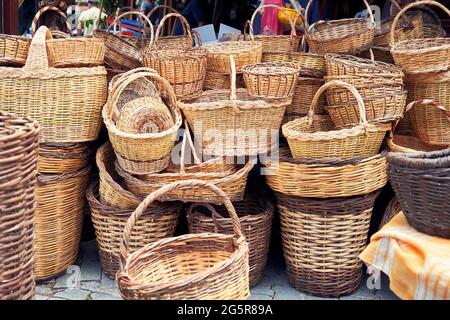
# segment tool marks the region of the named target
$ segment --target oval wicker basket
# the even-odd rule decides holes
[[[67,268],[74,263],[77,258],[85,208],[85,194],[89,179],[90,167],[88,166],[79,171],[63,174],[42,174],[38,175],[36,192],[35,235],[35,269],[36,279],[41,280],[56,276],[66,271]]]
[[[450,66],[450,38],[436,38],[422,39],[404,40],[399,42],[395,42],[395,28],[401,16],[410,9],[418,6],[427,5],[439,7],[450,16],[450,10],[445,6],[435,1],[430,1],[419,1],[408,5],[399,12],[395,18],[391,28],[391,53],[397,65],[401,66],[404,71],[408,73],[421,73],[445,71],[449,70]]]
[[[305,18],[305,29],[307,41],[312,53],[355,53],[367,49],[373,45],[376,24],[370,7],[366,0],[363,0],[369,14],[371,20],[370,24],[364,19],[358,19],[354,18],[329,21],[319,21],[310,26]],[[314,0],[309,0],[305,10],[304,16],[307,17]]]
[[[99,253],[102,269],[109,277],[114,278],[119,268],[120,244],[122,237],[122,233],[127,221],[134,209],[123,209],[110,206],[101,202],[98,196],[98,185],[93,183],[89,187],[87,191],[87,197],[91,210],[91,215],[99,248]],[[134,252],[148,244],[158,240],[173,236],[182,207],[180,203],[173,202],[169,203],[155,203],[146,210],[141,217],[136,225],[136,229],[131,238],[130,251]]]
[[[50,66],[58,68],[63,67],[85,67],[100,66],[104,64],[105,46],[101,39],[93,38],[66,38],[64,39],[54,39],[47,41],[47,49]]]
[[[56,143],[42,143],[39,147],[38,169],[39,173],[51,173],[55,174],[57,173],[61,174],[71,172],[78,171],[87,166],[90,160],[91,151],[88,143],[64,143],[60,144]]]
[[[1,156],[0,173],[0,248],[0,260],[2,264],[0,268],[0,300],[30,300],[35,298],[34,254],[35,192],[37,169],[37,163],[39,143],[39,126],[37,122],[29,118],[21,118],[11,114],[0,112],[0,152]]]
[[[311,104],[308,116],[294,120],[283,125],[282,131],[288,142],[294,159],[301,158],[317,159],[320,158],[338,158],[347,159],[360,156],[370,157],[378,153],[386,132],[390,129],[390,125],[378,124],[376,125],[367,123],[364,102],[357,90],[351,85],[341,81],[335,80],[327,83],[318,90]],[[347,129],[336,130],[331,120],[326,116],[314,115],[319,96],[332,86],[340,86],[349,90],[355,95],[358,104],[360,117],[360,121],[358,125]]]
[[[407,99],[408,103],[416,101],[423,100],[425,96],[427,100],[430,99],[438,102],[444,106],[450,106],[450,70],[445,72],[431,73],[418,75],[418,74],[411,77],[405,77],[406,88],[408,95]]]
[[[150,173],[155,171],[155,161],[159,160],[163,163],[168,163],[164,161],[171,152],[175,142],[176,135],[181,124],[181,114],[177,107],[176,97],[171,86],[166,80],[155,73],[150,69],[147,71],[127,75],[120,81],[113,85],[110,95],[109,101],[105,106],[103,110],[103,116],[104,122],[108,130],[110,140],[117,156],[128,161],[122,161],[121,165],[131,172],[142,174]],[[164,88],[169,100],[169,106],[173,121],[173,125],[169,129],[155,133],[128,133],[121,130],[117,127],[117,120],[115,118],[116,105],[125,88],[134,81],[138,79],[147,79],[145,78],[158,82]],[[165,106],[163,102],[153,98],[149,97],[146,99],[153,99],[151,103],[156,105]]]
[[[389,169],[389,179],[409,224],[420,232],[439,237],[450,238],[450,202],[446,201],[442,201],[447,195],[450,188],[450,148],[444,150],[429,152],[401,153],[388,153]]]
[[[164,78],[169,81],[173,88],[178,99],[191,99],[199,96],[202,92],[205,81],[207,64],[206,51],[198,48],[192,48],[188,49],[181,49],[161,50],[151,51],[144,54],[144,65],[155,70]]]
[[[389,74],[395,76],[403,77],[403,73],[401,69],[395,65],[382,62],[378,61],[373,61],[369,59],[359,58],[352,55],[336,54],[325,54],[327,76],[343,76],[350,75],[373,74]]]
[[[251,18],[249,25],[249,35],[250,41],[260,42],[262,45],[262,62],[268,62],[273,61],[274,57],[272,56],[278,56],[297,51],[300,43],[300,37],[296,33],[295,24],[283,9],[284,8],[276,5],[269,4],[265,5],[262,5],[255,10]],[[263,33],[259,35],[254,35],[253,24],[258,13],[267,8],[275,9],[289,21],[290,33],[289,35],[268,35]]]
[[[121,255],[120,270],[117,275],[116,281],[121,294],[124,299],[148,300],[153,299],[182,299],[193,300],[246,299],[249,295],[249,252],[248,245],[242,233],[238,217],[232,204],[224,192],[215,186],[198,180],[188,180],[181,182],[176,182],[165,186],[148,195],[130,217],[124,230],[120,251]],[[206,189],[216,194],[227,209],[233,223],[234,235],[227,235],[212,233],[190,234],[158,241],[130,254],[129,252],[130,240],[135,225],[147,207],[166,193],[180,188],[197,190]]]
[[[207,71],[205,79],[204,88],[206,90],[231,90],[231,73],[224,73],[211,71]],[[245,83],[243,78],[243,74],[236,74],[236,88],[245,88]]]
[[[6,65],[7,66],[22,66],[25,64],[28,53],[29,47],[30,47],[31,39],[25,37],[2,34],[0,34],[0,66]]]
[[[387,175],[387,162],[385,154],[380,154],[367,158],[355,158],[348,160],[333,159],[325,160],[297,160],[293,159],[287,146],[282,146],[279,150],[279,158],[261,160],[265,167],[267,182],[271,189],[278,193],[296,197],[315,198],[348,197],[370,193],[385,186],[388,180]]]
[[[104,104],[107,96],[106,79],[106,71],[104,67],[81,68],[49,68],[46,47],[46,40],[51,39],[51,35],[48,29],[44,26],[37,31],[32,41],[25,66],[21,68],[0,67],[0,110],[14,113],[20,116],[28,116],[38,121],[41,127],[40,142],[63,143],[85,142],[97,139],[101,124],[101,115],[100,110]]]
[[[360,286],[362,274],[362,261],[358,258],[366,246],[373,206],[379,192],[374,192],[367,195],[343,198],[318,199],[294,197],[277,194],[277,201],[280,214],[283,249],[287,267],[288,281],[295,288],[307,294],[324,297],[337,297],[354,293]]]
[[[190,26],[188,22],[184,16],[177,12],[173,12],[164,16],[161,20],[156,30],[155,36],[155,40],[154,44],[157,49],[185,49],[190,48],[194,46],[194,42]],[[168,19],[173,17],[178,19],[183,29],[183,35],[171,36],[161,37],[163,30]]]

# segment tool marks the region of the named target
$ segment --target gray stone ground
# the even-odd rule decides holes
[[[81,243],[80,255],[76,264],[81,268],[79,269],[75,266],[70,268],[66,274],[57,277],[38,284],[36,288],[36,300],[121,300],[120,295],[115,285],[115,281],[111,279],[102,272],[99,260],[96,241],[94,240]],[[258,285],[251,289],[251,295],[249,299],[260,300],[305,300],[324,299],[316,297],[309,296],[298,291],[288,284],[282,260],[279,255],[275,254],[270,256],[268,265],[263,279]],[[387,277],[382,275],[379,291],[366,288],[366,279],[363,279],[361,286],[357,292],[351,296],[341,297],[342,300],[391,300],[398,299],[389,289],[389,283]],[[76,272],[81,269],[81,274]]]

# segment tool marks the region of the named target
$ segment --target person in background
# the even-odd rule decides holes
[[[153,8],[157,5],[156,1],[152,0],[142,0],[140,7],[140,12],[147,16]]]
[[[211,16],[209,4],[206,0],[182,0],[184,4],[184,8],[181,14],[185,17],[189,24],[191,28],[199,27],[210,23]],[[183,29],[181,24],[178,20],[174,26],[173,35],[179,35],[183,34]]]
[[[95,0],[88,0],[88,9],[84,11],[80,14],[78,26],[77,28],[78,32],[78,36],[81,36],[83,30],[84,36],[91,36],[97,25],[97,22],[100,16],[100,9],[96,7],[97,1]],[[108,16],[102,11],[102,18],[106,18]]]

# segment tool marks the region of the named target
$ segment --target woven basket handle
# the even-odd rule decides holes
[[[146,16],[140,12],[136,11],[130,11],[123,13],[117,17],[111,25],[110,24],[106,30],[106,31],[110,31],[112,26],[114,31],[115,30],[117,25],[123,17],[131,15],[136,15],[144,21],[144,33],[142,34],[142,38],[145,38],[145,23],[149,25],[150,31],[150,45],[153,44],[154,40],[154,30],[153,25],[147,16]],[[119,31],[119,36],[121,36],[121,34]]]
[[[404,7],[395,17],[392,24],[391,29],[391,37],[390,42],[391,40],[391,45],[392,47],[395,43],[395,33],[396,27],[401,16],[406,13],[409,9],[423,5],[427,5],[434,6],[441,8],[450,18],[450,10],[448,9],[443,5],[442,4],[435,1],[425,0],[427,1],[420,1],[412,3]]]
[[[46,41],[52,39],[51,31],[45,26],[41,26],[37,31],[32,39],[27,58],[24,69],[33,70],[39,69],[41,70],[45,70],[49,69],[47,50],[46,45]]]
[[[282,13],[286,18],[290,25],[291,29],[291,40],[296,35],[296,31],[295,24],[296,20],[292,21],[289,16],[286,12],[282,10],[285,7],[281,7],[276,5],[270,4],[266,4],[268,5],[263,5],[257,8],[254,12],[252,16],[250,21],[249,30],[250,40],[254,40],[254,32],[253,28],[254,20],[259,12],[263,10],[265,8],[273,8],[277,9],[282,12]]]
[[[166,185],[149,194],[139,205],[130,216],[124,229],[120,247],[121,259],[121,269],[125,265],[125,261],[129,254],[129,244],[132,232],[136,223],[145,210],[155,201],[165,194],[174,190],[181,189],[185,189],[200,188],[209,190],[221,198],[222,203],[226,207],[232,222],[234,233],[238,243],[245,240],[236,211],[231,201],[225,192],[215,185],[204,181],[192,179],[192,180],[177,181]]]
[[[320,97],[328,88],[333,87],[342,87],[349,90],[353,94],[356,99],[359,108],[360,118],[360,124],[367,124],[367,122],[364,102],[363,99],[355,87],[352,85],[343,81],[337,80],[333,80],[328,82],[321,86],[314,96],[311,105],[310,109],[308,113],[308,127],[312,126],[313,121],[313,117],[315,113],[315,109],[318,103]]]
[[[404,17],[403,15],[403,20],[405,21],[407,25],[404,27],[411,29],[414,27],[411,20],[405,15]],[[396,0],[390,0],[391,4],[393,4],[400,12],[402,9],[402,8]]]
[[[308,23],[308,15],[310,8],[312,5],[314,0],[309,0],[309,1],[306,7],[304,17],[305,32],[306,34],[309,30],[310,26]],[[375,27],[376,23],[371,9],[370,6],[366,0],[363,0],[364,3],[367,9],[369,14],[370,20],[371,25]]]
[[[230,87],[231,89],[230,96],[230,100],[234,101],[237,100],[236,89],[236,81],[237,77],[236,72],[236,65],[235,60],[232,54],[230,54],[230,61],[231,71],[230,78],[231,83]]]
[[[110,93],[111,93],[114,87],[116,87],[128,77],[129,75],[134,74],[141,72],[149,72],[150,69],[152,72],[157,74],[156,70],[146,67],[139,67],[141,68],[132,69],[125,72],[123,72],[114,76],[111,80],[108,85],[108,89]]]
[[[193,156],[195,164],[200,164],[201,162],[197,155],[194,144],[192,140],[189,128],[187,121],[185,121],[185,131],[183,135],[183,139],[182,143],[180,161],[180,175],[184,175],[185,173],[185,165],[186,147],[188,143],[190,148],[191,148],[191,152]]]
[[[170,13],[166,15],[165,15],[161,20],[156,31],[155,41],[155,45],[156,44],[160,37],[165,23],[169,18],[174,17],[181,21],[180,22],[183,28],[183,33],[186,35],[193,41],[192,35],[189,23],[188,22],[185,17],[178,13]]]
[[[220,225],[217,220],[218,219],[224,219],[224,217],[219,213],[217,211],[211,204],[205,203],[193,203],[189,208],[187,214],[189,231],[192,233],[193,225],[193,217],[194,209],[198,208],[199,207],[204,207],[208,209],[211,213],[213,221],[215,228],[215,233],[219,233],[219,230],[222,229]]]
[[[161,9],[165,9],[169,10],[172,13],[177,13],[179,14],[180,12],[169,6],[165,5],[158,5],[154,7],[147,15],[148,18],[151,19],[152,15],[157,11]]]
[[[200,48],[203,44],[202,39],[200,33],[196,30],[191,30],[192,34],[195,38],[197,38],[198,45]]]
[[[69,22],[68,21],[67,17],[61,10],[56,7],[52,6],[48,6],[41,8],[36,14],[33,19],[31,27],[31,35],[34,36],[37,30],[37,27],[40,19],[45,12],[50,11],[54,11],[58,13],[63,19],[66,25],[66,33],[70,35],[71,35],[71,26]]]

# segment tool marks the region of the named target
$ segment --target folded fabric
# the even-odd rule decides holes
[[[359,256],[367,265],[371,265],[387,274],[390,279],[390,288],[400,299],[435,300],[450,300],[450,239],[441,238],[427,235],[417,231],[409,225],[403,213],[401,212],[378,232],[371,237],[371,243]]]

